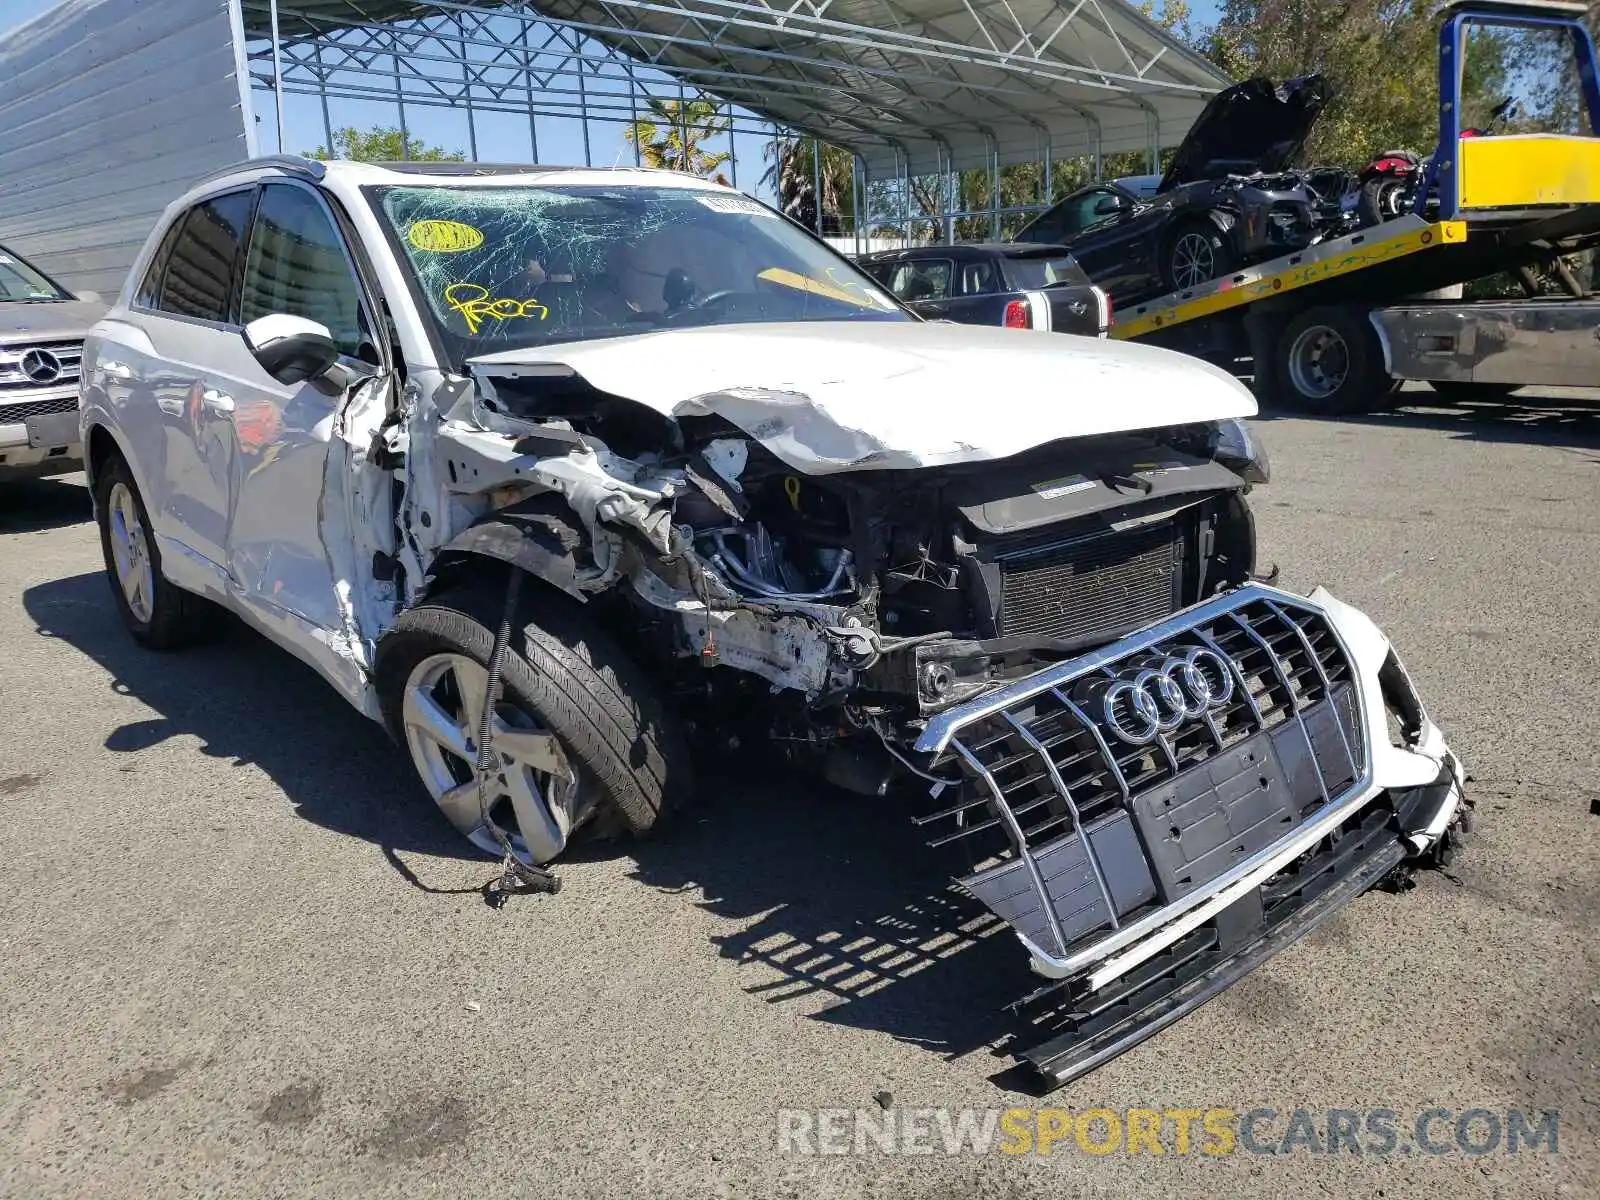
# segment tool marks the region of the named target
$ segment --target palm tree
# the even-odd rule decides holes
[[[830,233],[844,233],[844,216],[854,217],[855,205],[852,154],[847,150],[808,138],[770,142],[763,151],[769,164],[762,180],[776,191],[779,209],[797,222],[813,230],[818,229],[817,188],[820,150],[821,230]]]
[[[649,116],[636,119],[624,132],[624,137],[638,148],[640,160],[645,166],[682,172],[727,183],[719,169],[732,157],[727,151],[713,153],[704,149],[704,142],[728,131],[730,122],[715,101],[703,99],[677,101],[652,99],[647,102]]]

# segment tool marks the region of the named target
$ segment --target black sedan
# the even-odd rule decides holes
[[[1301,249],[1355,221],[1345,202],[1350,183],[1344,171],[1291,172],[1287,166],[1306,139],[1327,98],[1321,76],[1312,75],[1275,85],[1267,79],[1253,79],[1224,90],[1212,99],[1178,149],[1154,191],[1141,193],[1119,181],[1099,182],[1076,191],[1038,217],[1017,235],[1019,241],[1066,245],[1094,281],[1109,290],[1118,301],[1137,302],[1167,292],[1194,287],[1248,265]]]
[[[921,246],[860,256],[856,261],[870,275],[916,313],[928,319],[1034,329],[1097,336],[1105,333],[1110,321],[1109,299],[1102,289],[1094,285],[1068,252],[1059,246],[1005,243]]]

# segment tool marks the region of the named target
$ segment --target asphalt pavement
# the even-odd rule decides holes
[[[112,608],[78,476],[0,492],[0,1015],[0,1195],[11,1196],[1115,1196],[1600,1196],[1600,759],[1600,403],[1571,393],[1466,410],[1422,406],[1363,421],[1260,420],[1276,481],[1255,495],[1262,552],[1297,590],[1323,583],[1384,626],[1472,776],[1478,827],[1459,860],[1406,893],[1373,892],[1174,1028],[1043,1102],[1011,1090],[996,1009],[1026,982],[1021,953],[928,870],[899,814],[746,764],[728,770],[664,841],[590,847],[562,867],[564,891],[490,909],[479,892],[494,864],[468,855],[411,782],[398,750],[303,665],[240,627],[180,656],[155,656],[132,645]],[[777,1110],[1037,1105],[1254,1110],[1307,1110],[1391,1108],[1404,1129],[1425,1110],[1559,1110],[1559,1145],[1473,1155],[1459,1149],[1276,1154],[1086,1153],[1068,1137],[1048,1155],[781,1152]]]

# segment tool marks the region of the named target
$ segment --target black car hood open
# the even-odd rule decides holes
[[[1182,184],[1234,174],[1272,173],[1284,169],[1305,142],[1328,97],[1323,76],[1314,73],[1276,85],[1268,78],[1253,78],[1220,91],[1206,106],[1177,150],[1158,188],[1162,192]]]

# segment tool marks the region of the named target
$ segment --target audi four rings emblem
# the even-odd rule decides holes
[[[1105,723],[1120,740],[1132,745],[1147,745],[1163,735],[1175,732],[1183,723],[1225,706],[1233,696],[1234,682],[1232,670],[1219,654],[1205,647],[1195,647],[1119,675],[1102,696],[1102,710]]]
[[[61,374],[61,365],[56,356],[42,349],[30,349],[23,354],[20,364],[23,373],[32,383],[45,384],[55,381]]]

